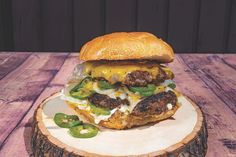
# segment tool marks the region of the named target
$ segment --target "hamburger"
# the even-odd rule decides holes
[[[174,74],[165,64],[173,61],[174,57],[173,49],[165,42],[152,34],[145,32],[121,32],[117,33],[113,33],[98,37],[86,43],[82,48],[80,52],[79,58],[82,62],[76,66],[73,75],[66,85],[62,93],[62,97],[70,106],[91,123],[108,128],[115,129],[125,129],[145,125],[149,123],[158,122],[169,118],[174,115],[177,110],[180,106],[178,100],[179,93],[175,89],[175,83],[173,82]]]

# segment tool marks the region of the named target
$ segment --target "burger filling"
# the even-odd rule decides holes
[[[102,61],[97,62],[86,62],[78,66],[75,71],[73,78],[69,82],[63,93],[63,99],[72,102],[78,106],[78,107],[87,111],[94,117],[96,123],[98,123],[102,120],[107,120],[114,113],[118,110],[126,114],[131,114],[134,116],[142,116],[158,115],[174,108],[177,106],[177,97],[178,93],[174,90],[175,84],[172,80],[174,76],[170,69],[164,66],[151,61],[145,61],[141,62],[133,61]]]
[[[170,70],[169,68],[162,66],[154,62],[138,62],[132,61],[134,62],[128,61],[115,61],[105,62],[106,61],[100,63],[94,62],[86,62],[85,65],[85,72],[93,78],[97,78],[97,79],[101,78],[107,81],[111,84],[117,83],[118,82],[128,86],[145,86],[150,83],[158,84],[162,82],[167,79],[173,79],[174,75],[173,74]]]

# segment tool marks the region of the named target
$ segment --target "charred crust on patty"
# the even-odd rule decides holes
[[[111,109],[111,110],[118,107],[122,105],[129,105],[129,101],[126,99],[123,100],[120,98],[119,97],[115,99],[103,94],[95,93],[89,97],[88,100],[89,102],[98,107],[106,108],[107,109]]]
[[[166,91],[168,92],[162,92],[151,96],[146,98],[138,103],[133,110],[131,114],[137,116],[144,116],[160,114],[163,112],[165,112],[168,110],[167,105],[169,102],[174,108],[177,102],[177,97],[174,92],[170,91]]]
[[[145,71],[135,70],[137,71],[134,71],[126,75],[124,83],[125,84],[129,86],[145,86],[149,83],[151,83],[153,79],[151,74],[149,72]]]
[[[146,64],[147,68],[151,68],[155,67],[157,71],[157,75],[155,76],[153,76],[150,72],[143,70],[137,70],[130,72],[126,75],[124,80],[121,82],[117,82],[118,78],[117,80],[118,76],[117,75],[113,75],[110,81],[102,77],[95,77],[94,80],[102,81],[106,81],[112,84],[120,85],[123,84],[129,86],[133,86],[142,87],[146,86],[151,83],[157,85],[158,85],[163,82],[167,79],[173,79],[173,73],[169,73],[172,75],[170,76],[161,68],[166,67],[162,65],[158,65],[154,62],[148,62],[148,64]],[[135,64],[135,62],[132,62],[130,63],[126,61],[113,61],[113,62],[109,64],[112,64],[110,65],[119,63],[132,65],[131,63]],[[139,64],[143,64],[146,62],[142,63],[138,62]]]
[[[119,97],[116,98],[119,102],[120,103],[123,105],[128,105],[129,107],[130,103],[128,99],[122,99]]]
[[[137,86],[141,87],[146,86],[151,83],[155,83],[153,84],[158,85],[163,82],[167,79],[173,79],[168,77],[168,76],[163,69],[159,66],[158,67],[158,73],[156,77],[154,79],[153,77],[150,73],[146,71],[142,71],[138,70],[132,72],[126,75],[125,79],[124,84],[128,86]]]
[[[163,69],[161,68],[159,68],[159,71],[158,76],[157,74],[155,81],[154,79],[154,83],[158,85],[159,84],[163,82],[167,79],[167,75]]]

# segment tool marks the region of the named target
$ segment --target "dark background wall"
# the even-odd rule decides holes
[[[153,33],[170,43],[177,52],[236,52],[236,0],[0,0],[0,50],[6,51],[79,51],[82,44],[95,37],[104,34],[117,31],[145,31]]]

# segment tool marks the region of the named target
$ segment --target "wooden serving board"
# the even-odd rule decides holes
[[[125,130],[116,130],[101,128],[97,136],[87,139],[83,139],[75,138],[69,135],[68,129],[60,128],[53,122],[53,117],[56,113],[60,112],[68,114],[76,114],[76,112],[70,108],[68,106],[64,101],[60,99],[60,94],[58,93],[48,98],[41,103],[34,116],[33,132],[31,144],[33,150],[34,156],[53,156],[57,157],[62,156],[115,156],[187,156],[198,156],[200,157],[205,156],[207,148],[207,136],[206,123],[203,115],[199,107],[186,97],[182,96],[179,99],[182,105],[172,118],[157,123]]]

